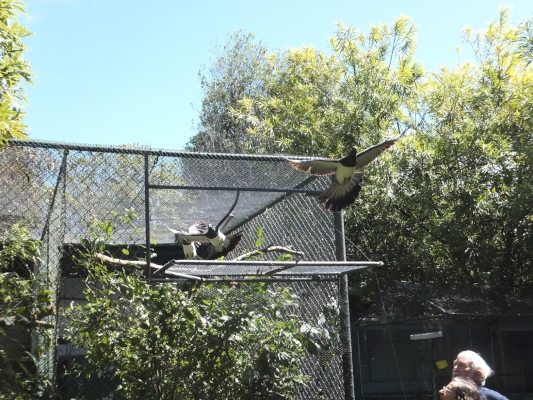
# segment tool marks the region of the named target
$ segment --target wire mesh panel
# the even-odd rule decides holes
[[[287,196],[283,189],[292,190],[306,181],[305,176],[288,168],[280,157],[182,153],[182,157],[158,156],[151,158],[150,178],[151,195],[150,199],[151,225],[154,240],[163,242],[173,240],[167,228],[186,229],[199,220],[205,220],[214,225],[230,210],[232,204],[238,195],[238,201],[233,212],[233,218],[227,227],[230,232],[250,219],[272,208],[277,203],[286,199]],[[306,201],[295,203],[300,205],[299,209],[306,209],[308,215],[302,217],[311,222],[313,209],[317,206],[315,201],[310,208],[305,207]],[[285,215],[289,215],[290,210],[285,209]],[[314,187],[308,187],[309,192]]]
[[[59,170],[62,158],[63,150],[57,149],[25,148],[11,146],[0,152],[0,164],[1,168],[0,179],[0,188],[2,195],[0,199],[0,225],[3,231],[11,224],[24,220],[26,225],[34,234],[37,239],[42,237],[54,190],[57,183]]]
[[[184,258],[184,250],[175,241],[174,231],[187,231],[192,224],[202,221],[214,226],[226,218],[229,222],[224,228],[225,235],[240,231],[243,237],[236,249],[225,256],[229,261],[244,253],[260,250],[267,245],[283,247],[299,253],[297,260],[332,262],[338,257],[334,238],[342,233],[331,214],[316,202],[316,194],[329,183],[329,178],[312,178],[288,167],[282,157],[189,153],[121,147],[111,148],[36,142],[13,142],[0,152],[1,185],[0,192],[0,222],[2,230],[19,220],[28,225],[36,237],[49,242],[44,269],[51,277],[55,274],[61,283],[55,290],[58,305],[57,332],[52,348],[56,365],[54,373],[58,393],[67,398],[118,398],[114,390],[122,385],[112,366],[91,377],[76,374],[73,365],[82,365],[88,361],[86,351],[72,340],[72,310],[86,302],[87,274],[77,267],[87,261],[83,252],[90,244],[110,258],[138,262],[154,273],[163,264]],[[326,263],[320,266],[294,266],[277,270],[260,265],[240,266],[209,265],[185,269],[176,263],[151,283],[180,289],[173,296],[189,293],[198,283],[172,274],[186,273],[190,275],[222,278],[223,282],[208,285],[214,293],[227,293],[216,288],[231,288],[232,303],[228,303],[228,309],[252,302],[253,316],[260,312],[264,298],[254,296],[248,291],[238,291],[242,286],[263,284],[288,294],[292,305],[285,311],[270,316],[268,320],[299,324],[294,333],[304,345],[305,352],[295,363],[302,380],[289,398],[337,399],[351,397],[346,392],[346,355],[349,350],[349,325],[342,324],[341,317],[348,314],[345,289],[340,283],[343,275],[361,267],[345,266],[330,266]],[[174,376],[177,383],[183,370],[183,361],[181,367],[175,365],[162,372],[163,376]],[[131,316],[130,321],[139,320],[138,310],[124,303],[123,315]],[[273,262],[279,258],[279,253],[265,251],[254,258]],[[166,323],[154,312],[148,314],[148,326]],[[109,301],[122,301],[118,294]]]

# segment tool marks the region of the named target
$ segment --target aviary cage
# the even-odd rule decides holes
[[[137,213],[136,224],[125,225],[112,231],[107,249],[116,256],[148,262],[147,279],[160,283],[195,281],[223,284],[234,282],[245,284],[252,280],[287,286],[303,303],[302,318],[335,333],[332,345],[325,356],[306,354],[300,366],[301,372],[311,377],[294,398],[353,399],[354,391],[347,279],[347,274],[381,263],[345,261],[343,214],[329,212],[317,203],[315,194],[328,183],[329,177],[311,177],[289,168],[281,156],[198,153],[158,150],[148,148],[91,146],[33,141],[13,141],[0,152],[1,183],[0,192],[0,222],[2,231],[20,220],[45,244],[45,251],[37,271],[44,274],[47,283],[56,295],[57,315],[48,319],[57,326],[50,340],[55,344],[40,359],[40,370],[55,380],[59,386],[68,384],[57,368],[62,362],[74,357],[83,357],[83,349],[77,349],[62,341],[60,330],[68,321],[63,310],[72,302],[82,301],[83,281],[72,272],[71,253],[90,232],[91,220],[113,220],[119,212]],[[224,229],[225,234],[243,231],[242,242],[224,261],[183,261],[183,251],[168,228],[183,230],[201,219],[215,225],[225,216],[235,200],[238,192],[239,197],[231,219]],[[264,244],[289,247],[304,254],[297,259],[279,262],[275,253],[265,253],[260,261],[232,261],[239,253],[256,248],[259,231]],[[333,326],[318,318],[324,307],[331,306],[332,298],[339,317]],[[89,398],[102,398],[100,391],[93,385],[93,393],[84,393]],[[156,270],[155,265],[165,265],[165,269]],[[38,346],[40,337],[32,345]]]

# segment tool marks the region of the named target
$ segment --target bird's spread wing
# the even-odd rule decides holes
[[[168,227],[167,225],[166,228],[175,235],[182,233],[186,233],[181,231],[175,230],[173,229]]]
[[[180,246],[183,246],[183,239],[182,235],[187,234],[187,232],[175,230],[166,226],[167,229],[174,234],[174,239],[176,243]]]
[[[366,166],[386,150],[395,144],[398,138],[393,138],[395,139],[388,140],[381,143],[373,146],[362,151],[357,154],[357,158],[356,169],[358,170]]]
[[[209,225],[203,221],[198,221],[193,225],[189,227],[188,232],[183,231],[179,231],[166,227],[175,235],[175,241],[181,246],[183,246],[183,240],[190,242],[208,242],[206,235],[209,229]]]
[[[192,235],[206,235],[208,231],[209,227],[209,225],[204,221],[197,221],[197,222],[189,227],[188,233]]]
[[[336,172],[337,167],[341,165],[337,160],[324,159],[304,160],[305,161],[292,160],[286,159],[287,163],[293,168],[300,171],[310,173],[313,175],[330,175]]]
[[[209,242],[209,240],[205,235],[199,234],[181,233],[183,234],[179,234],[180,237],[190,242]]]

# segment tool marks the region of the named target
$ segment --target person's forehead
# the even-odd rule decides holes
[[[467,358],[462,356],[458,356],[454,362],[456,364],[460,363],[462,364],[469,365],[473,362],[471,360]]]

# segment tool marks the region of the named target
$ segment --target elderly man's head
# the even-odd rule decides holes
[[[479,385],[484,385],[486,380],[493,372],[491,368],[487,364],[480,355],[472,351],[468,350],[459,353],[456,358],[452,372],[452,378],[458,377],[469,378]]]

